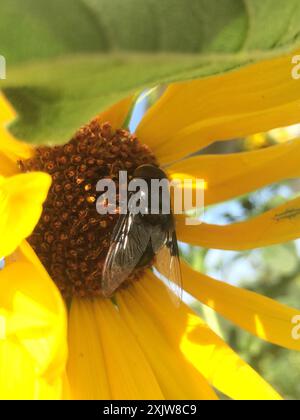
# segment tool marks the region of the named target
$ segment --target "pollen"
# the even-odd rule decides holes
[[[114,131],[109,123],[102,124],[97,117],[89,124],[81,128],[68,143],[62,146],[46,147],[38,147],[33,158],[19,162],[19,167],[23,172],[34,171],[43,171],[51,175],[53,182],[47,198],[44,204],[42,217],[30,238],[29,242],[66,300],[73,296],[85,297],[89,298],[102,295],[101,287],[103,266],[110,244],[111,235],[119,216],[117,207],[115,214],[99,215],[96,209],[96,202],[99,195],[96,190],[96,186],[99,180],[106,178],[114,179],[118,188],[119,171],[127,171],[129,178],[133,176],[135,169],[142,164],[148,164],[157,165],[156,158],[147,146],[141,144],[137,137],[122,129]],[[137,269],[132,275],[128,282],[138,280],[143,273],[144,269]]]

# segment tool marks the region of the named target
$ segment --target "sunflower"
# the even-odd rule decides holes
[[[299,122],[300,84],[291,78],[290,55],[257,63],[222,75],[170,85],[161,97],[147,112],[133,135],[122,127],[135,99],[131,96],[113,106],[77,132],[70,142],[62,146],[34,148],[13,138],[4,127],[16,117],[5,97],[1,96],[0,125],[1,203],[0,210],[1,256],[5,257],[4,267],[0,272],[0,397],[6,398],[143,399],[218,399],[216,390],[233,399],[281,399],[279,395],[184,303],[175,308],[164,285],[151,270],[137,272],[125,289],[117,291],[113,300],[102,298],[99,277],[108,248],[110,235],[117,217],[95,215],[95,182],[101,176],[115,177],[120,168],[132,171],[142,163],[157,162],[165,168],[170,178],[201,178],[206,180],[206,204],[215,204],[282,180],[300,176],[300,140],[295,140],[260,150],[226,155],[192,155],[215,141],[243,137]],[[208,277],[194,270],[182,260],[183,284],[184,290],[240,327],[262,339],[293,350],[300,350],[300,343],[292,337],[293,321],[298,311],[251,292]],[[239,250],[251,249],[296,239],[300,232],[300,202],[298,198],[250,220],[225,226],[210,225],[186,226],[182,216],[176,216],[179,241],[214,249]],[[53,181],[50,188],[49,173]]]

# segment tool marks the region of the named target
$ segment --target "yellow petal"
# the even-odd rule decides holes
[[[14,253],[5,258],[5,265],[7,266],[13,263],[18,262],[28,263],[32,264],[39,273],[42,276],[46,274],[48,276],[47,270],[45,268],[38,257],[35,252],[26,240],[24,240],[16,250]]]
[[[93,302],[93,308],[103,346],[105,361],[108,373],[109,381],[113,399],[140,400],[160,400],[164,398],[151,367],[148,362],[139,345],[125,323],[116,307],[109,301],[100,299]]]
[[[162,163],[173,162],[198,150],[217,140],[226,140],[266,131],[277,127],[291,125],[299,122],[300,90],[299,82],[291,78],[291,54],[280,58],[275,58],[257,63],[226,74],[214,76],[205,79],[175,84],[170,86],[158,102],[148,111],[137,130],[137,136],[150,147]]]
[[[34,367],[34,362],[25,350],[18,344],[8,340],[0,340],[0,361],[1,365],[0,374],[0,396],[1,400],[23,400],[36,399],[38,396],[35,391],[38,381],[35,376]]]
[[[46,198],[51,184],[51,177],[43,173],[29,173],[27,174],[17,175],[7,179],[0,178],[0,257],[6,256],[12,253],[23,240],[31,234],[41,215],[42,211],[42,205]]]
[[[162,393],[157,383],[154,375],[147,361],[135,339],[111,302],[100,299],[93,301],[88,300],[74,299],[71,307],[69,332],[70,354],[68,369],[68,373],[71,392],[77,399],[124,399],[128,400],[149,399],[163,399]]]
[[[206,224],[191,226],[185,224],[185,217],[178,215],[176,216],[178,237],[180,241],[213,249],[240,250],[244,250],[253,249],[290,241],[299,238],[300,234],[300,198],[296,198],[257,217],[245,221],[223,226]]]
[[[67,371],[70,389],[72,396],[76,399],[92,400],[93,399],[111,399],[112,397],[108,380],[108,376],[104,358],[102,343],[100,339],[98,327],[93,311],[91,302],[87,300],[77,299],[73,299],[70,311],[68,332],[69,336],[69,357]]]
[[[288,307],[268,298],[252,292],[232,286],[228,284],[215,280],[195,271],[182,261],[182,268],[185,290],[197,299],[245,330],[258,337],[274,344],[294,350],[300,350],[300,341],[295,339],[294,330],[295,332],[295,317],[299,316],[299,311]]]
[[[151,365],[161,389],[166,399],[192,399],[213,400],[217,398],[214,392],[202,375],[201,373],[197,372],[194,368],[183,356],[180,349],[181,335],[185,332],[180,329],[176,330],[178,334],[175,346],[169,338],[164,326],[157,323],[151,310],[144,306],[141,300],[142,297],[137,288],[133,286],[128,290],[118,293],[117,300],[121,315],[135,336],[146,357]],[[173,317],[172,312],[168,316]]]
[[[0,122],[1,126],[3,126],[11,122],[16,118],[16,114],[13,108],[1,91],[0,94]]]
[[[206,182],[205,199],[205,204],[208,205],[227,200],[258,189],[266,185],[281,181],[281,180],[294,178],[300,176],[300,140],[298,139],[293,141],[279,145],[256,151],[223,155],[203,155],[187,159],[171,166],[168,170],[171,178],[184,179],[202,179]]]
[[[183,302],[178,309],[174,307],[165,287],[150,271],[146,279],[136,285],[139,295],[139,300],[155,321],[164,331],[165,336],[173,343],[173,347],[179,346],[186,360],[206,378],[212,386],[231,398],[238,400],[259,400],[280,399],[279,395],[248,365],[191,310]]]
[[[11,176],[16,174],[20,172],[17,162],[19,160],[25,160],[30,158],[34,154],[34,150],[31,146],[16,140],[13,137],[10,133],[4,129],[0,126],[0,175],[5,176]]]
[[[108,122],[112,125],[113,129],[116,129],[123,128],[127,117],[134,103],[135,97],[136,96],[132,95],[128,97],[115,104],[107,110],[103,112],[99,115],[100,120],[103,122]]]
[[[65,400],[73,400],[74,398],[72,394],[70,386],[69,379],[67,375],[67,372],[65,372],[65,374],[63,376],[63,382],[62,399]]]
[[[15,162],[10,159],[9,159],[1,152],[1,148],[0,151],[0,176],[11,176],[18,173],[19,171],[17,166]]]
[[[67,356],[67,341],[66,314],[65,307],[60,294],[52,281],[45,273],[42,277],[30,263],[15,263],[7,265],[0,273],[0,317],[2,330],[0,326],[0,397],[13,398],[47,399],[60,398],[62,394],[63,378]]]
[[[10,176],[15,174],[19,172],[17,161],[20,159],[27,159],[31,157],[33,153],[33,148],[29,145],[13,138],[13,136],[9,133],[7,129],[7,125],[15,119],[16,115],[13,109],[2,93],[0,91],[0,175],[5,176]]]

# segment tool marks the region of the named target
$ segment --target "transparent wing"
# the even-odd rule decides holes
[[[160,250],[157,254],[156,260],[155,267],[159,272],[162,275],[168,280],[170,294],[172,299],[177,306],[179,305],[182,299],[182,277],[180,264],[178,244],[175,229],[171,229],[167,232],[166,243]]]
[[[119,220],[113,233],[111,244],[107,255],[102,274],[102,289],[105,297],[110,297],[121,284],[124,283],[140,261],[147,248],[150,238],[150,233],[142,222],[140,216],[129,213],[125,215],[121,215]]]

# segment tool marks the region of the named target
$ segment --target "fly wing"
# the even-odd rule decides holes
[[[171,296],[176,305],[179,305],[182,299],[182,278],[179,255],[179,251],[176,233],[174,228],[170,228],[166,235],[165,245],[163,246],[157,254],[155,266],[159,272],[161,274],[168,280],[169,286],[169,290],[171,290]]]
[[[143,222],[140,215],[136,215],[129,212],[127,215],[121,215],[112,236],[111,244],[105,262],[102,275],[102,289],[105,297],[110,297],[120,285],[124,283],[136,267],[145,252],[150,240],[150,232],[147,227]]]

